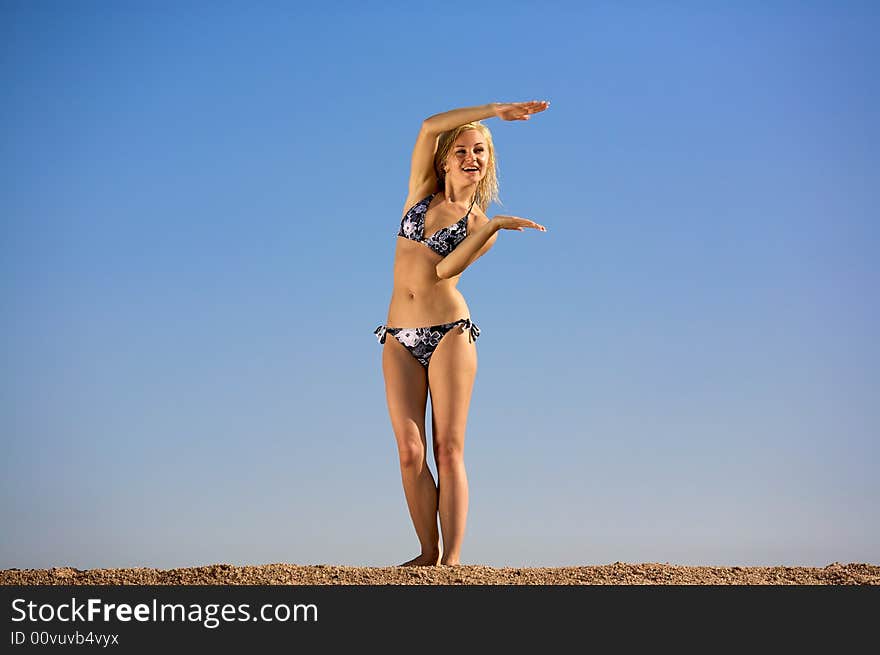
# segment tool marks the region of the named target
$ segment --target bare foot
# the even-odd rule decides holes
[[[439,562],[439,553],[432,555],[427,555],[423,554],[398,566],[404,567],[413,566],[436,566]]]

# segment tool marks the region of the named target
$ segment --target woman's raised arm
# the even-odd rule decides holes
[[[503,120],[528,120],[530,115],[549,108],[549,101],[531,101],[529,102],[499,103],[494,102],[483,105],[455,109],[430,116],[424,120],[414,146],[411,161],[408,197],[405,206],[404,211],[414,202],[434,188],[436,177],[433,162],[440,134],[464,124],[492,117],[497,117]]]
[[[429,134],[436,135],[467,123],[493,117],[497,117],[503,120],[528,120],[530,115],[544,110],[549,107],[549,101],[530,101],[526,102],[502,103],[492,102],[488,104],[456,109],[433,115],[423,121],[423,127]]]

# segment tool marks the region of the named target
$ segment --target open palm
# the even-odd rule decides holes
[[[495,115],[503,120],[511,121],[516,120],[528,120],[531,115],[546,110],[549,106],[549,101],[528,101],[530,102],[497,103],[495,107]]]

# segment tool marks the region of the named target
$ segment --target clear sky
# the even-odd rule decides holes
[[[374,329],[387,319],[396,231],[403,211],[412,146],[421,120],[436,112],[494,101],[550,99],[550,109],[523,123],[488,119],[498,152],[501,201],[487,211],[533,218],[549,231],[501,232],[493,250],[464,272],[459,286],[481,331],[466,446],[471,502],[462,563],[495,566],[594,565],[618,561],[705,565],[880,563],[880,447],[880,233],[877,208],[880,185],[880,8],[874,2],[337,2],[31,2],[0,1],[0,363],[0,429],[3,445],[0,568],[184,567],[215,563],[386,566],[414,557],[418,546],[405,504]]]

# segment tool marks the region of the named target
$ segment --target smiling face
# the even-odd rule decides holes
[[[477,183],[485,176],[490,161],[489,146],[486,139],[479,129],[469,129],[460,133],[453,144],[445,161],[446,172],[447,177],[454,183],[465,185]]]
[[[437,181],[437,190],[451,191],[449,184],[459,189],[476,186],[474,197],[478,205],[484,212],[492,201],[498,201],[497,159],[492,134],[488,127],[477,120],[442,133],[439,137],[433,163]]]

